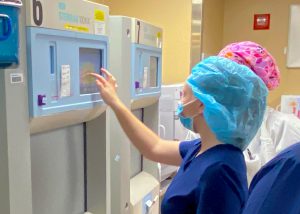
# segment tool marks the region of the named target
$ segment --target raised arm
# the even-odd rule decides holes
[[[121,101],[118,97],[116,91],[117,86],[115,78],[105,69],[100,70],[105,74],[105,78],[100,75],[94,73],[88,74],[96,78],[96,83],[99,89],[101,95],[103,99],[112,109],[116,115],[119,122],[124,131],[130,140],[139,151],[147,158],[153,161],[173,165],[180,165],[182,159],[179,152],[179,141],[167,141],[162,139],[139,120],[135,117],[132,113]]]

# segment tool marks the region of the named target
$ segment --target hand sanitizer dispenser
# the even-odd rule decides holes
[[[16,66],[19,62],[19,19],[19,10],[22,5],[22,0],[1,0],[0,3],[0,51],[0,68],[4,68],[15,64]]]

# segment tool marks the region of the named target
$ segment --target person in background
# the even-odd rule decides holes
[[[300,202],[299,204],[300,196],[300,143],[294,143],[294,144],[286,148],[269,161],[258,171],[253,179],[249,188],[249,197],[242,213],[245,214],[265,214],[274,213],[296,214],[300,213]]]
[[[109,105],[116,115],[124,131],[137,149],[148,159],[165,164],[180,166],[179,170],[169,187],[162,202],[161,214],[193,214],[224,213],[233,214],[241,212],[247,200],[248,192],[245,160],[242,152],[248,145],[256,133],[261,124],[265,110],[268,91],[262,80],[247,67],[239,64],[223,57],[213,56],[198,63],[192,70],[191,74],[186,80],[183,90],[183,95],[177,112],[181,122],[186,128],[200,134],[201,139],[180,142],[174,141],[168,141],[161,139],[134,116],[118,98],[116,90],[117,81],[107,70],[103,69],[104,77],[95,73],[90,74],[95,78],[103,100]]]
[[[259,130],[245,152],[245,157],[247,166],[248,182],[250,183],[252,179],[259,169],[277,154],[287,147],[300,141],[300,120],[295,116],[291,114],[286,114],[278,111],[270,107],[267,107],[263,122]],[[270,91],[275,90],[280,84],[280,72],[275,59],[265,48],[255,42],[247,41],[242,41],[229,44],[221,50],[218,56],[227,58],[239,64],[249,67],[255,74],[261,78]]]

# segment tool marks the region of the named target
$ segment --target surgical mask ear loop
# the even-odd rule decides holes
[[[183,105],[181,101],[178,103],[181,103],[182,105],[182,109],[183,109],[187,106],[197,101],[197,99],[195,99],[191,101],[185,104],[184,103]],[[193,118],[200,114],[201,113],[197,113],[192,116],[187,118]],[[183,111],[184,110],[182,110],[181,115]]]
[[[197,99],[195,99],[187,103],[183,104],[180,100],[180,103],[182,103],[182,106],[183,108],[191,104],[192,104],[192,103],[197,101]]]

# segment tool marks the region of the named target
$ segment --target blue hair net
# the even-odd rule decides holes
[[[226,144],[230,144],[244,150],[253,138],[261,125],[266,107],[266,99],[268,91],[263,81],[252,71],[248,67],[244,66],[225,58],[213,56],[206,59],[197,64],[192,70],[192,74],[187,78],[187,83],[191,88],[195,97],[199,99],[204,105],[204,117],[206,122],[211,130],[216,136],[218,140]]]

